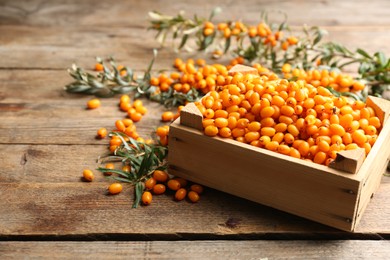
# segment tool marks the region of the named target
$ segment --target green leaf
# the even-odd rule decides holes
[[[120,177],[116,176],[109,176],[110,179],[113,179],[121,182],[132,183],[133,183],[133,182],[125,178]]]
[[[227,53],[228,49],[229,50],[231,43],[231,37],[230,37],[225,40],[224,53]]]
[[[365,51],[362,49],[358,48],[356,51],[356,52],[366,58],[371,59],[372,59],[370,55]]]
[[[344,96],[352,98],[355,100],[361,100],[362,102],[362,98],[360,98],[357,94],[350,92],[342,92],[341,95]]]
[[[209,21],[211,21],[214,17],[216,15],[222,12],[222,9],[219,7],[215,7],[212,11],[209,17]]]
[[[378,52],[376,53],[375,54],[376,58],[377,57],[379,64],[381,67],[385,67],[387,62],[387,60],[385,54],[382,52]]]
[[[132,206],[133,208],[137,208],[140,204],[142,196],[143,190],[144,192],[144,187],[142,183],[143,182],[137,182],[134,187],[135,195],[134,202]]]
[[[110,135],[114,135],[119,137],[121,139],[122,143],[122,144],[126,150],[132,150],[132,149],[128,144],[123,137],[123,136],[128,137],[126,134],[118,132],[111,132]],[[131,139],[130,137],[129,139]]]
[[[121,170],[114,169],[110,169],[101,167],[98,167],[97,170],[103,173],[115,173],[126,178],[128,180],[132,177],[129,175],[130,174]]]
[[[129,138],[130,143],[132,144],[137,151],[140,151],[141,150],[139,145],[137,141],[135,139],[131,138]]]
[[[180,49],[185,46],[186,43],[189,37],[189,35],[188,34],[184,34],[184,35],[178,48],[179,49]]]

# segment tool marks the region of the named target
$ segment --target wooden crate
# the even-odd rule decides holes
[[[202,129],[202,115],[193,103],[189,104],[181,111],[181,117],[171,124],[169,136],[169,172],[177,176],[244,198],[321,223],[346,231],[353,231],[358,223],[371,198],[378,187],[382,176],[386,169],[390,152],[390,120],[386,120],[390,107],[389,102],[380,98],[369,97],[367,102],[369,106],[373,107],[382,121],[382,129],[375,144],[368,155],[364,160],[364,151],[345,152],[337,157],[332,168],[263,149],[229,139],[204,136]]]

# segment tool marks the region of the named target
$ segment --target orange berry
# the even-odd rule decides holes
[[[181,187],[180,183],[179,181],[175,179],[170,179],[172,180],[169,180],[167,184],[168,188],[174,191],[176,191],[180,189]]]
[[[153,193],[157,195],[159,195],[165,193],[166,189],[165,185],[161,184],[156,184],[153,188]]]
[[[122,120],[116,120],[115,125],[117,130],[121,131],[121,132],[125,131],[126,127],[123,122]]]
[[[157,183],[156,179],[152,177],[145,181],[145,188],[148,190],[154,189],[153,188],[156,184]]]
[[[129,173],[131,170],[131,166],[129,165],[125,165],[122,167],[122,171]]]
[[[105,166],[106,169],[115,169],[115,167],[113,163],[107,163]],[[104,175],[112,175],[112,172],[105,172]]]
[[[157,136],[161,137],[163,136],[167,136],[169,132],[169,129],[168,129],[164,127],[158,127],[156,130],[156,132]]]
[[[104,70],[104,68],[103,64],[99,63],[96,63],[95,65],[95,69],[94,67],[95,71],[99,71],[99,72]]]
[[[94,175],[92,171],[88,169],[87,169],[83,171],[83,178],[85,181],[92,182],[94,179]]]
[[[112,183],[108,188],[109,193],[113,195],[118,194],[122,191],[123,187],[122,188],[122,184],[118,183]]]
[[[97,135],[99,139],[100,138],[101,139],[106,137],[107,135],[107,129],[105,128],[101,128],[97,131]]]
[[[133,112],[135,113],[131,113],[130,116],[131,120],[134,120],[132,121],[137,122],[141,120],[142,118],[142,114],[138,112]]]
[[[153,173],[153,177],[156,181],[161,182],[165,182],[167,181],[169,177],[167,173],[165,171],[159,170],[155,170]]]
[[[205,134],[208,136],[216,136],[218,133],[218,129],[217,127],[213,125],[211,125],[207,126],[204,130]]]
[[[183,188],[181,188],[177,190],[175,194],[175,198],[177,201],[181,201],[181,200],[185,199],[185,198],[187,194],[187,190]]]
[[[145,191],[144,193],[143,191],[142,197],[143,198],[141,198],[144,205],[148,205],[151,204],[152,200],[152,195],[149,191]]]
[[[95,109],[99,107],[100,107],[101,103],[99,99],[95,98],[96,99],[92,99],[87,102],[87,108],[90,109]]]
[[[169,111],[164,112],[161,116],[161,120],[164,122],[168,122],[173,120],[172,119],[174,118],[174,116],[173,112]]]
[[[219,130],[218,134],[222,137],[227,138],[231,136],[232,134],[231,129],[227,127],[223,127],[220,129]]]
[[[186,187],[188,182],[186,182],[188,181],[184,179],[179,177],[175,177],[174,180],[176,180],[180,183],[180,187],[182,188]]]
[[[190,186],[190,190],[193,191],[194,191],[199,194],[202,194],[204,189],[203,186],[202,186],[198,184],[194,184]]]
[[[198,200],[199,202],[200,197],[198,193],[195,191],[192,190],[188,192],[188,197],[191,202],[196,203]]]

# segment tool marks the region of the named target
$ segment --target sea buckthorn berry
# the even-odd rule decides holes
[[[215,120],[216,119],[212,119],[204,118],[202,122],[203,128],[207,128],[205,127],[212,125],[210,126],[214,126]]]
[[[251,121],[248,125],[248,130],[254,132],[256,132],[260,130],[261,126],[260,122],[254,121],[252,123]]]
[[[291,148],[287,145],[282,144],[278,146],[277,151],[282,154],[289,155],[291,150]]]
[[[131,172],[131,166],[129,165],[125,165],[122,167],[122,171],[127,172],[127,173]]]
[[[90,109],[95,109],[99,107],[100,107],[101,103],[100,100],[95,98],[96,99],[92,99],[87,102],[87,108]]]
[[[121,96],[120,99],[120,103],[130,103],[130,96],[125,94]]]
[[[169,180],[167,184],[168,188],[174,191],[176,191],[180,189],[181,187],[181,185],[179,181],[175,179],[170,179],[172,180]]]
[[[270,106],[266,106],[268,107],[263,107],[265,108],[261,109],[260,114],[261,118],[263,118],[272,117],[275,112],[275,109],[272,107]]]
[[[220,129],[219,130],[219,135],[222,137],[227,138],[231,136],[232,134],[232,132],[230,128],[228,127],[224,127]]]
[[[107,135],[107,129],[105,128],[100,128],[97,132],[97,134],[98,138],[102,139],[106,137]]]
[[[279,144],[279,143],[275,141],[272,141],[268,143],[265,145],[265,148],[271,151],[277,151]]]
[[[330,148],[330,147],[329,143],[324,140],[322,140],[318,142],[318,147],[320,151],[324,152],[328,152]]]
[[[330,131],[332,135],[336,135],[341,136],[341,137],[345,135],[345,130],[341,125],[337,124],[331,124],[329,127]]]
[[[92,171],[88,169],[87,169],[83,171],[83,178],[85,181],[92,182],[94,179],[94,175]]]
[[[225,118],[227,119],[229,115],[229,113],[225,110],[218,109],[220,110],[216,110],[215,113],[215,117],[218,118]]]
[[[125,112],[126,112],[131,108],[131,104],[127,102],[121,102],[120,105],[119,104],[121,110]]]
[[[115,125],[117,130],[121,131],[121,132],[125,131],[126,127],[123,122],[122,120],[116,120]]]
[[[188,182],[186,182],[188,181],[184,179],[179,177],[175,177],[174,180],[176,180],[180,183],[180,187],[182,188],[186,187]]]
[[[345,150],[353,150],[359,148],[359,146],[355,143],[352,143],[348,144],[345,148]]]
[[[156,181],[161,182],[165,182],[167,181],[169,177],[167,173],[164,171],[159,170],[155,170],[153,173],[153,177]]]
[[[154,189],[153,188],[156,184],[157,182],[155,178],[152,177],[150,178],[149,179],[145,181],[145,188],[148,190]]]
[[[257,140],[261,137],[260,136],[259,132],[249,132],[245,134],[245,138],[246,142],[250,143],[251,142],[255,140]]]
[[[151,204],[152,200],[152,194],[148,191],[144,191],[146,192],[143,192],[141,199],[143,204],[146,205],[147,205]]]
[[[153,193],[157,195],[159,195],[165,193],[166,189],[165,185],[161,184],[156,184],[153,188]]]
[[[353,141],[359,145],[361,145],[365,143],[367,141],[367,137],[366,137],[365,133],[363,133],[359,131],[355,131],[352,133],[352,137]]]
[[[156,130],[156,135],[160,137],[163,136],[167,136],[169,132],[169,129],[168,129],[164,127],[158,127]]]
[[[269,117],[261,119],[260,123],[262,127],[274,127],[275,123],[274,119],[272,117]],[[284,122],[282,121],[282,123],[286,123]]]
[[[275,135],[276,132],[274,128],[270,127],[263,127],[261,130],[261,135],[263,136],[267,136],[271,137]]]
[[[284,142],[287,144],[292,144],[295,140],[294,136],[292,134],[288,133],[284,135]]]
[[[142,114],[138,112],[134,112],[136,113],[132,113],[130,116],[131,120],[133,120],[135,122],[139,122],[142,118]]]
[[[187,194],[189,200],[194,203],[198,202],[200,198],[199,194],[195,191],[192,190],[188,192],[188,196]]]
[[[284,134],[279,132],[278,132],[272,137],[272,141],[275,141],[279,143],[279,144],[283,142],[284,138]]]
[[[99,63],[96,63],[95,65],[95,69],[94,67],[95,71],[99,71],[99,72],[104,70],[104,68],[103,64]]]
[[[300,154],[305,157],[308,155],[310,146],[308,142],[304,141],[297,147],[299,148],[297,148]]]
[[[187,194],[187,190],[183,188],[181,188],[177,190],[175,194],[175,198],[177,201],[181,201],[181,200],[185,199],[185,198]]]
[[[174,116],[173,112],[169,111],[167,111],[163,113],[161,117],[161,119],[163,122],[167,122],[171,121],[174,117]]]
[[[377,132],[377,129],[373,126],[371,125],[369,125],[365,128],[364,129],[365,133],[372,136],[373,134],[374,136]]]
[[[213,125],[208,125],[204,130],[204,131],[207,136],[211,136],[212,137],[217,135],[218,133],[219,132],[217,127]]]
[[[314,162],[320,164],[324,164],[327,158],[327,154],[324,152],[320,151],[316,153],[313,160]]]
[[[228,120],[225,118],[216,118],[215,121],[214,125],[219,128],[227,127],[228,125]]]
[[[203,186],[202,186],[198,184],[194,184],[190,186],[190,190],[196,192],[198,194],[202,194],[204,190]]]
[[[106,169],[115,169],[115,167],[113,163],[107,163],[105,166]],[[112,175],[112,172],[105,172],[104,175]]]
[[[122,188],[122,184],[118,183],[112,183],[108,188],[109,193],[113,195],[118,194],[122,191],[123,187]]]
[[[137,108],[136,106],[136,111],[142,115],[145,115],[147,112],[147,108],[143,106],[138,106]]]
[[[378,129],[379,128],[381,127],[381,123],[378,117],[374,116],[376,117],[370,117],[369,120],[369,125],[373,125],[374,127]]]

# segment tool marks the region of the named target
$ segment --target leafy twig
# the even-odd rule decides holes
[[[122,144],[115,150],[115,156],[110,156],[100,159],[107,161],[113,160],[118,161],[119,158],[124,165],[131,165],[131,171],[129,172],[118,170],[110,169],[102,167],[98,167],[98,170],[104,173],[110,172],[116,175],[108,177],[121,182],[124,182],[134,184],[135,196],[133,207],[137,207],[139,205],[144,187],[143,182],[151,176],[155,170],[165,170],[167,166],[166,160],[165,159],[168,152],[167,147],[158,145],[152,145],[138,142],[122,133],[116,132],[112,132],[111,135],[115,135],[122,139]],[[130,141],[125,141],[126,138]]]

